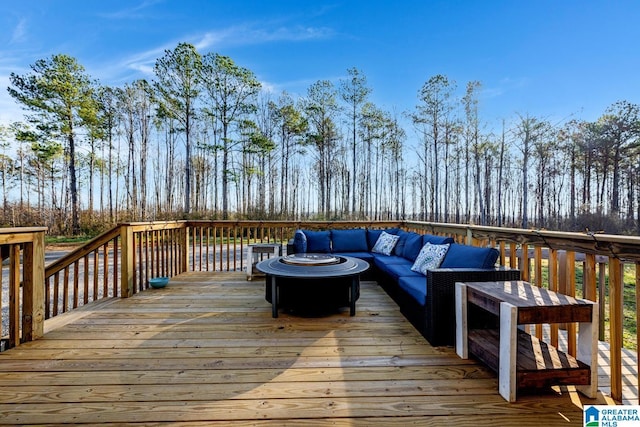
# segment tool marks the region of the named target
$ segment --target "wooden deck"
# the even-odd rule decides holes
[[[344,312],[322,317],[300,317],[284,313],[273,320],[270,306],[264,299],[263,280],[247,282],[243,273],[189,273],[173,278],[166,289],[144,291],[131,298],[109,300],[47,321],[45,337],[0,354],[0,425],[57,425],[62,424],[121,425],[258,426],[266,425],[339,426],[401,426],[414,425],[497,426],[582,425],[582,405],[613,403],[603,395],[592,401],[570,389],[552,389],[520,394],[517,403],[508,403],[498,394],[496,376],[476,361],[459,359],[452,348],[432,348],[406,321],[390,298],[373,282],[364,282],[355,318]]]

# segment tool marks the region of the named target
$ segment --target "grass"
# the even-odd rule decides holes
[[[90,240],[92,238],[89,236],[46,236],[45,241],[46,245],[54,245],[75,244],[82,244]]]

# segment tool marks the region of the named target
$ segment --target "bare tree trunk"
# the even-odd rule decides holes
[[[504,181],[503,176],[504,168],[505,146],[505,131],[504,120],[503,123],[502,135],[500,143],[498,174],[497,189],[497,226],[502,228],[503,224],[503,185]]]

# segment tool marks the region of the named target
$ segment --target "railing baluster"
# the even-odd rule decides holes
[[[233,228],[233,271],[237,271],[238,269],[238,242],[235,241],[238,237],[238,227],[234,225]],[[242,261],[242,235],[240,235],[240,258]]]
[[[543,287],[542,272],[542,247],[538,246],[534,246],[534,282],[537,287]],[[541,340],[543,333],[543,324],[535,324],[535,335]]]
[[[206,229],[206,236],[205,255],[206,271],[210,271],[209,254],[210,256],[210,245],[211,241],[210,236],[211,230],[209,226],[207,226]]]
[[[583,298],[593,301],[597,301],[596,271],[596,258],[595,254],[585,254],[584,270],[583,277]]]
[[[103,246],[103,259],[102,263],[103,277],[103,282],[102,297],[108,297],[108,286],[109,268],[109,244],[105,243]]]
[[[51,303],[50,305],[52,287],[51,284],[51,278],[45,278],[45,298],[44,302],[45,308],[45,319],[49,319],[51,316]],[[0,308],[2,305],[2,298],[0,294]],[[2,280],[0,276],[0,290],[2,286]],[[2,319],[2,315],[0,312],[0,322]],[[0,329],[0,335],[2,332]],[[1,270],[0,275],[1,277]]]
[[[515,242],[511,242],[513,243],[510,243],[510,254],[509,267],[512,268],[518,268],[517,263],[517,245]]]
[[[528,250],[528,244],[521,244],[521,263],[518,268],[519,268],[521,272],[521,276],[522,280],[527,281],[530,279],[530,262]]]
[[[640,328],[637,327],[637,320],[640,319],[640,265],[640,261],[636,261],[635,266],[635,287],[636,309],[636,343],[640,343]],[[637,357],[636,362],[636,370],[637,374],[636,376],[636,380],[640,385],[640,357]],[[640,392],[638,398],[640,404]]]
[[[63,313],[66,313],[69,309],[68,305],[69,299],[69,281],[70,271],[69,273],[70,266],[69,266],[64,269],[63,284]]]
[[[213,271],[217,271],[217,256],[218,258],[217,241],[218,230],[217,226],[213,226],[213,260],[212,258],[213,266]]]
[[[115,297],[119,296],[121,288],[119,285],[120,281],[119,280],[122,275],[117,274],[120,272],[119,265],[119,261],[121,253],[119,249],[118,240],[117,238],[113,240],[113,262],[114,266],[113,271],[114,280],[113,289],[113,296]]]
[[[623,340],[623,293],[622,266],[620,260],[616,258],[609,258],[609,297],[610,319],[610,341],[611,397],[616,400],[622,401],[622,352],[621,352]]]
[[[549,270],[549,289],[552,291],[557,292],[559,288],[558,259],[558,251],[554,249],[549,249],[548,272]],[[558,347],[559,332],[559,328],[558,324],[550,324],[550,342],[554,347]]]
[[[53,316],[57,316],[59,313],[59,288],[60,284],[59,282],[60,272],[56,272],[54,276],[53,309],[52,317]]]
[[[93,252],[93,296],[92,301],[94,301],[98,299],[98,295],[99,291],[98,284],[99,261],[99,251],[97,250]]]
[[[223,266],[223,261],[224,263],[223,257],[224,251],[223,251],[225,227],[221,225],[220,230],[220,234],[219,255],[220,259],[219,264],[219,271],[224,271]]]
[[[606,316],[606,309],[605,305],[606,297],[606,276],[607,264],[601,261],[598,265],[598,297],[600,302],[599,307],[599,339],[603,341],[605,340],[605,325],[604,321]]]
[[[223,270],[229,272],[230,258],[230,249],[231,231],[231,227],[227,226],[226,229],[226,269]]]
[[[169,266],[169,270],[168,275],[171,276],[177,274],[176,262],[177,258],[177,238],[175,230],[168,230],[170,237],[170,243]]]
[[[20,246],[15,244],[10,246],[10,251],[9,262],[10,266],[9,271],[9,328],[9,346],[14,347],[20,343],[19,339],[20,323]]]
[[[72,289],[73,295],[72,294],[73,302],[72,308],[77,308],[78,306],[79,280],[79,260],[73,264],[74,266],[73,285]]]
[[[576,275],[575,263],[576,255],[574,251],[568,251],[567,254],[567,293],[565,294],[575,297],[576,295],[576,284],[575,273]],[[577,354],[577,346],[576,323],[570,323],[567,325],[568,343],[568,353],[574,356]]]
[[[84,255],[86,256],[83,259],[84,268],[83,277],[83,304],[87,304],[89,300],[89,294],[88,296],[89,290],[89,270],[88,255]]]
[[[151,231],[145,231],[144,234],[144,274],[145,276],[143,280],[145,290],[148,286],[148,281],[152,276],[153,278],[150,263],[150,237]]]

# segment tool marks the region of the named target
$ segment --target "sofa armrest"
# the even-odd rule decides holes
[[[294,241],[293,237],[292,239],[289,239],[286,245],[286,254],[289,255],[296,253],[294,242]]]
[[[500,267],[492,269],[478,269],[452,268],[428,270],[426,282],[427,287],[424,317],[425,318],[424,335],[433,346],[447,345],[453,345],[455,341],[455,282],[478,282],[497,281],[520,280],[520,270]]]

